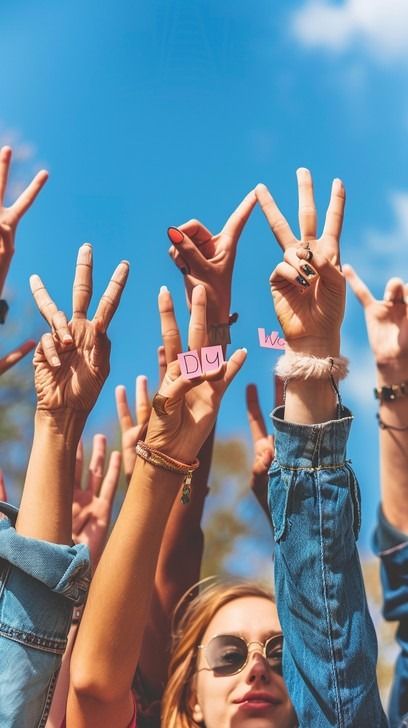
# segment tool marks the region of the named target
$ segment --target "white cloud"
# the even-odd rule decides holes
[[[373,293],[381,296],[387,281],[390,277],[395,276],[408,280],[408,191],[396,191],[389,194],[389,199],[394,218],[391,227],[387,230],[381,231],[377,229],[369,228],[363,231],[359,244],[348,245],[343,257],[344,261],[353,265],[369,286],[374,288]]]
[[[408,56],[408,0],[345,0],[340,4],[334,4],[328,0],[308,0],[305,4],[292,15],[292,29],[296,38],[306,46],[325,49],[334,53],[339,53],[353,46],[366,46],[373,56],[391,60]]]

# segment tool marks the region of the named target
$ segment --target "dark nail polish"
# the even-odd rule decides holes
[[[184,237],[183,233],[180,231],[175,227],[169,227],[167,231],[168,236],[172,243],[176,245],[181,243],[183,241]]]
[[[180,268],[180,272],[181,272],[183,276],[188,274],[186,273],[188,273],[187,268],[183,267]]]
[[[308,283],[301,275],[297,276],[296,281],[297,282],[303,287],[308,287],[309,285]]]
[[[315,274],[315,272],[309,265],[305,264],[301,266],[302,271],[308,276],[314,276]]]

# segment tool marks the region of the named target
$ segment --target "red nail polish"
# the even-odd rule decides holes
[[[179,244],[183,241],[184,237],[183,233],[180,231],[175,227],[169,227],[167,231],[168,236],[171,242],[176,245]]]

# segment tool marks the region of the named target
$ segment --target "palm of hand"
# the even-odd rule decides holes
[[[345,280],[339,271],[336,285],[329,285],[320,278],[313,283],[299,295],[299,286],[284,279],[275,280],[272,284],[272,292],[276,314],[285,333],[286,338],[290,340],[323,335],[329,336],[340,324],[343,318],[344,310],[344,300]]]
[[[408,308],[407,304],[384,301],[373,301],[366,309],[366,317],[369,340],[374,354],[378,363],[386,363],[392,360],[404,358],[408,358]]]
[[[105,534],[110,518],[110,505],[108,501],[96,495],[88,490],[75,489],[72,513],[73,523],[72,527],[73,537],[76,543],[83,543],[90,545],[94,542],[98,531],[102,529]],[[85,508],[89,516],[83,525],[79,525],[78,516],[82,513]]]
[[[46,358],[41,344],[37,347],[33,361],[35,370],[35,383],[39,408],[48,410],[69,409],[87,412],[92,408],[109,373],[109,341],[105,334],[96,333],[95,324],[85,319],[73,319],[69,326],[74,343],[64,347],[55,337],[55,344],[61,363],[60,367],[51,367]],[[98,340],[98,358],[96,361],[95,352],[96,337]]]
[[[211,431],[215,420],[222,394],[217,390],[222,386],[221,382],[203,382],[186,393],[183,397],[171,399],[171,404],[167,405],[168,414],[164,417],[158,417],[153,409],[150,418],[146,437],[146,441],[151,447],[162,451],[170,455],[175,452],[177,458],[185,462],[190,462],[192,453],[196,454]],[[179,366],[177,362],[170,362],[159,393],[166,397],[173,381],[179,374]]]

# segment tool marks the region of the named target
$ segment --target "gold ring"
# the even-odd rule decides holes
[[[158,393],[156,393],[153,398],[152,402],[152,406],[158,416],[166,416],[169,414],[166,410],[166,403],[169,398],[162,395]]]

